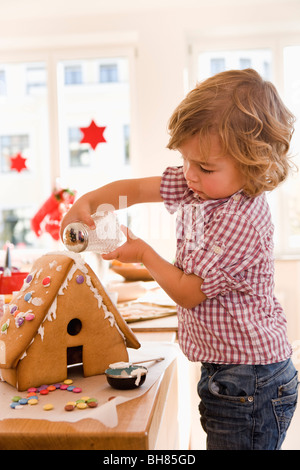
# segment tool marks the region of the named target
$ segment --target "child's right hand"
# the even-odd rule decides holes
[[[61,223],[60,231],[60,235],[62,239],[63,232],[66,226],[71,223],[76,222],[80,222],[86,224],[89,228],[94,229],[96,228],[95,222],[91,216],[91,209],[89,204],[83,197],[76,201],[64,217]]]

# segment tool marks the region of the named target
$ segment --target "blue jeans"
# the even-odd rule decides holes
[[[198,384],[198,393],[201,400],[199,406],[201,424],[207,435],[207,450],[273,450],[280,449],[295,410],[297,401],[297,389],[298,383],[297,372],[291,359],[282,362],[266,365],[254,365],[228,364],[224,365],[209,363],[202,363],[200,380]]]

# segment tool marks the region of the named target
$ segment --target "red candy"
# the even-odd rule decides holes
[[[50,284],[50,280],[51,280],[49,276],[48,276],[44,278],[42,282],[42,284],[46,287],[48,287]]]

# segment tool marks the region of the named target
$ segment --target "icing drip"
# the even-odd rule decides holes
[[[141,376],[145,374],[146,373],[145,368],[140,368],[132,370],[131,374],[132,376],[136,376],[137,378],[135,382],[135,385],[138,386],[140,382],[141,378]]]
[[[47,315],[44,319],[43,322],[47,319],[49,321],[55,320],[56,318],[57,299],[57,297],[56,296],[48,311]]]
[[[41,338],[42,342],[43,341],[44,335],[44,326],[42,325],[41,324],[38,330],[38,334],[40,334]]]

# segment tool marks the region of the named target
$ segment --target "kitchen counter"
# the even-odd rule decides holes
[[[167,352],[167,359],[161,363],[149,367],[149,373],[152,367],[161,367],[159,375],[149,389],[141,394],[141,387],[136,390],[138,396],[116,406],[117,414],[117,426],[107,426],[97,419],[93,418],[94,409],[82,419],[74,422],[64,421],[54,421],[50,419],[50,411],[43,411],[41,406],[39,414],[32,419],[28,418],[22,418],[22,410],[12,410],[11,418],[0,420],[0,450],[77,450],[104,449],[115,450],[130,449],[134,450],[159,449],[178,449],[179,435],[177,416],[178,404],[177,364],[178,349],[176,345],[165,343],[147,343],[148,352],[147,358],[152,351],[152,357],[158,356],[160,352]],[[11,397],[17,394],[22,394],[6,384],[0,383],[1,406],[9,406],[9,402],[5,404],[4,396],[1,392],[3,386],[11,388]],[[113,389],[106,384],[105,392],[115,397],[122,395],[123,391]],[[99,381],[106,381],[104,376],[98,376],[97,389],[88,390],[88,394],[99,395]],[[51,393],[58,394],[66,393],[69,400],[80,398],[69,392],[56,391]],[[81,410],[76,410],[71,412],[65,412],[65,419],[68,420],[68,413],[80,416]],[[51,402],[51,396],[45,396],[42,402]],[[85,394],[84,387],[82,394]],[[81,379],[85,381],[89,379]]]

